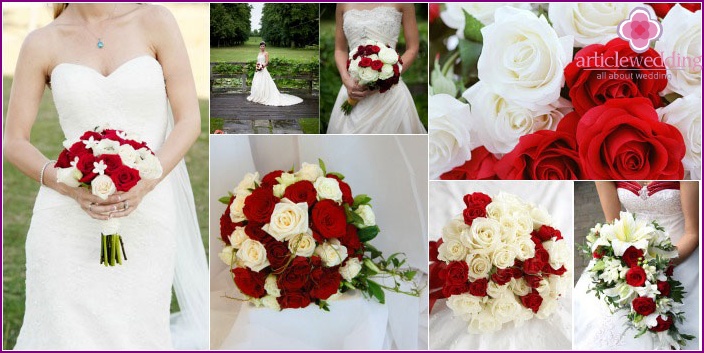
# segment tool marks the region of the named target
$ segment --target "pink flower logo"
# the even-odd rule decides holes
[[[662,32],[662,25],[655,19],[650,17],[649,13],[645,8],[637,7],[630,13],[629,18],[620,23],[618,27],[618,35],[623,39],[628,41],[631,47],[635,52],[640,53],[644,52],[649,49],[650,42],[658,39]]]

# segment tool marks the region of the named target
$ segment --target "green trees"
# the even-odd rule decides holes
[[[319,4],[298,4],[268,3],[263,6],[261,25],[261,34],[262,38],[269,45],[284,47],[304,47],[310,45],[317,45],[318,41],[319,25],[318,21],[319,15]]]
[[[234,46],[242,44],[248,40],[251,30],[251,5],[242,3],[230,4],[213,3],[210,7],[210,40],[211,46],[219,47],[226,46]]]

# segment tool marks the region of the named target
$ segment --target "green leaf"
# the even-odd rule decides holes
[[[326,168],[325,164],[323,160],[319,158],[319,165],[322,170],[324,175],[327,175]]]
[[[345,209],[346,214],[348,223],[359,224],[364,224],[364,220],[350,208],[346,206]]]
[[[360,206],[360,205],[369,204],[367,203],[371,202],[372,198],[365,194],[361,194],[354,197],[354,202],[353,207],[356,208]]]
[[[372,273],[377,274],[381,272],[383,272],[379,268],[371,259],[365,258],[363,261],[364,266],[369,269]]]
[[[463,10],[465,17],[465,22],[464,35],[465,39],[478,43],[483,43],[483,38],[481,32],[481,30],[484,26],[480,21],[470,14],[467,11]]]
[[[368,285],[368,289],[371,295],[379,301],[379,303],[384,304],[385,302],[385,294],[383,290],[380,285],[375,282],[371,280],[368,280],[367,283]]]
[[[416,276],[417,272],[418,271],[413,270],[412,271],[408,271],[403,273],[403,277],[407,280],[410,281]]]
[[[380,231],[379,227],[375,225],[375,226],[366,227],[359,230],[358,234],[360,241],[364,243],[370,241],[376,237]]]
[[[333,175],[337,177],[341,180],[344,180],[345,176],[340,173],[336,172],[331,172],[327,174]]]
[[[435,60],[434,69],[431,74],[431,87],[433,91],[432,94],[447,94],[453,97],[457,96],[457,88],[454,83],[452,79],[452,72],[447,71],[447,75],[444,75],[440,67],[439,62],[439,53]],[[453,54],[453,58],[455,57]]]
[[[231,197],[232,196],[224,196],[220,198],[219,197],[218,201],[226,205],[229,205]]]
[[[365,251],[370,253],[370,258],[373,259],[377,258],[382,255],[382,252],[370,244],[366,243],[365,242],[364,248],[365,246]]]
[[[319,308],[325,311],[326,311],[330,312],[328,303],[324,300],[320,300],[318,303]]]
[[[477,63],[482,50],[482,44],[480,43],[472,42],[465,39],[460,39],[459,42],[459,46],[458,46],[460,55],[462,76],[467,78],[468,77],[478,77]]]

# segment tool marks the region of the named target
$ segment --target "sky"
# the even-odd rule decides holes
[[[260,22],[262,17],[263,3],[251,3],[252,7],[251,16],[251,30],[260,29]]]

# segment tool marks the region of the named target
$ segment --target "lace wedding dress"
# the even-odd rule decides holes
[[[127,217],[121,218],[119,232],[123,237],[127,260],[121,266],[105,267],[100,264],[100,222],[88,216],[75,200],[42,186],[36,200],[26,242],[26,304],[24,320],[15,349],[34,350],[135,350],[183,348],[207,348],[207,264],[195,213],[192,192],[185,165],[182,161],[153,191],[146,195],[137,209]],[[106,77],[88,66],[66,63],[57,65],[51,75],[52,92],[64,136],[69,139],[78,138],[83,132],[105,124],[140,136],[154,150],[159,150],[174,123],[169,111],[162,69],[158,61],[150,56],[141,56],[128,61]],[[181,315],[170,319],[171,285],[175,287],[181,309]]]
[[[252,82],[251,92],[247,99],[249,101],[271,106],[288,106],[297,104],[302,102],[301,98],[292,95],[280,93],[266,67],[265,66],[262,70],[255,72]],[[257,57],[257,63],[265,65],[266,63],[266,58],[263,53],[259,53]]]
[[[340,108],[348,98],[346,87],[343,85],[338,95],[330,118],[327,133],[345,134],[350,133],[363,134],[367,133],[406,134],[421,134],[427,132],[421,123],[411,94],[404,82],[400,80],[398,84],[385,93],[374,92],[357,103],[349,115],[344,115]],[[395,48],[401,29],[402,13],[392,7],[382,6],[367,10],[350,9],[343,14],[343,29],[348,42],[348,48],[356,48],[362,41],[370,39],[379,41]]]
[[[633,337],[638,333],[633,329],[627,328],[624,313],[620,312],[612,314],[605,303],[597,298],[593,293],[586,293],[590,280],[588,275],[582,275],[575,286],[575,319],[574,348],[580,350],[640,350],[669,349],[669,347],[661,347],[659,340],[654,335],[646,334],[638,338]],[[617,191],[620,202],[628,212],[636,213],[638,219],[654,220],[666,230],[675,245],[684,232],[684,218],[682,210],[678,183],[668,182],[654,182],[642,187],[636,182],[619,182]],[[674,270],[674,278],[682,283],[686,292],[683,309],[687,320],[678,326],[679,332],[698,336],[700,319],[699,292],[699,258],[698,249]],[[683,349],[699,349],[698,337],[686,345]]]

